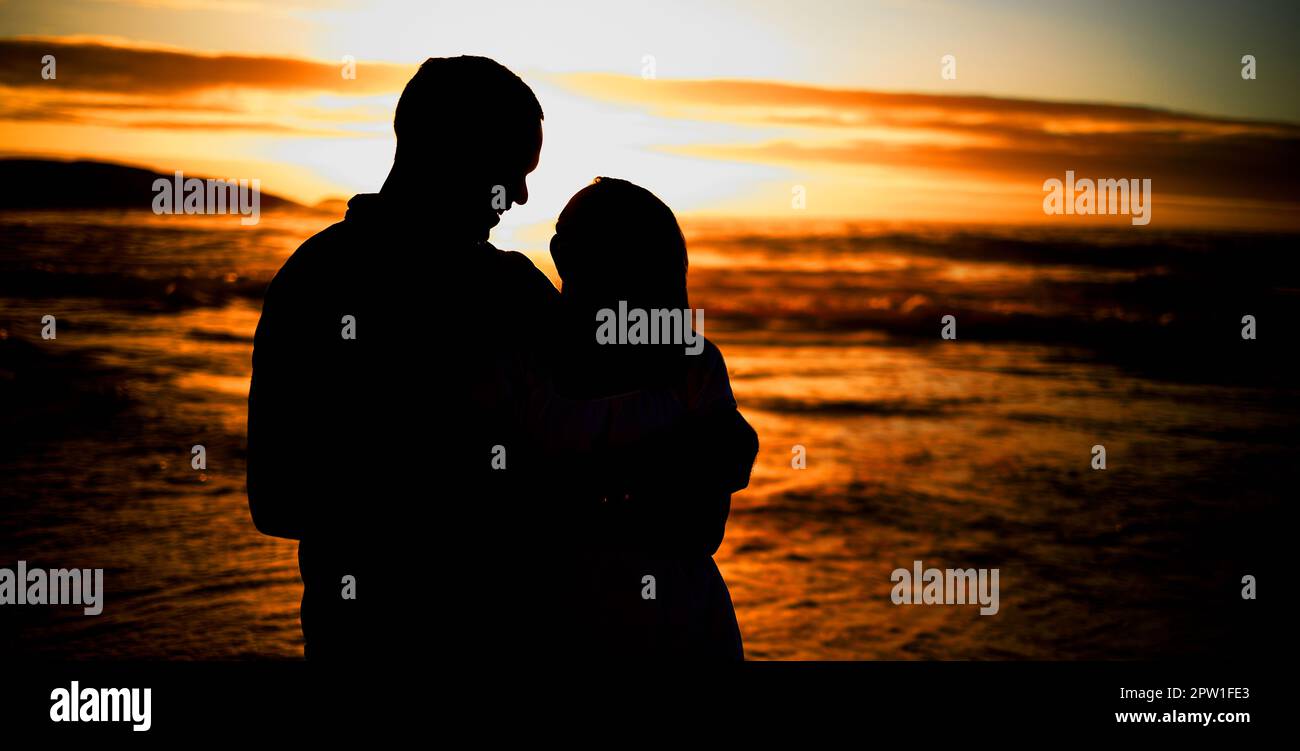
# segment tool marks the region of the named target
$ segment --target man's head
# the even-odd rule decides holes
[[[483,238],[510,206],[527,202],[526,176],[537,166],[541,144],[542,109],[532,90],[516,75],[497,62],[480,56],[427,59],[404,89],[393,120],[398,143],[391,183],[408,197],[437,202],[438,213],[454,217]]]

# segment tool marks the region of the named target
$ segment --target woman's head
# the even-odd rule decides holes
[[[626,180],[599,177],[574,196],[560,215],[551,244],[552,257],[562,280],[564,296],[603,306],[626,300],[629,308],[682,310],[688,308],[686,280],[688,263],[685,239],[672,211],[651,192]]]

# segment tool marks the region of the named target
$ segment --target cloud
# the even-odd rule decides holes
[[[368,99],[400,92],[415,66],[357,62],[355,79],[344,78],[342,61],[337,63],[293,58],[199,54],[175,48],[135,45],[118,39],[98,37],[0,39],[0,121],[145,129],[227,132],[238,131],[309,136],[371,136],[389,129],[391,106],[378,115]],[[55,55],[56,79],[42,79],[43,56]],[[332,106],[313,106],[311,102],[319,97],[333,98]]]
[[[173,132],[184,130],[219,132],[239,131],[329,137],[356,137],[359,133],[349,130],[306,127],[286,123],[263,120],[252,120],[239,117],[228,119],[192,119],[174,116],[179,112],[227,112],[229,108],[196,106],[166,108],[159,102],[96,102],[90,105],[72,100],[64,100],[54,104],[36,103],[21,104],[10,101],[0,102],[0,121],[164,130]],[[141,117],[116,117],[121,112],[150,115],[153,119]]]
[[[665,116],[747,124],[753,127],[751,141],[676,147],[672,151],[703,157],[792,166],[876,166],[963,175],[994,181],[1040,182],[1073,169],[1079,177],[1150,177],[1160,191],[1181,195],[1282,202],[1300,202],[1300,186],[1289,172],[1300,156],[1300,126],[1289,123],[1227,119],[1130,105],[834,89],[761,81],[696,81],[650,80],[603,74],[558,75],[559,83],[590,96],[618,104],[645,108]]]
[[[355,79],[347,79],[342,76],[343,62],[251,55],[203,54],[172,48],[133,45],[103,38],[57,38],[21,37],[0,40],[0,86],[22,89],[39,87],[133,95],[164,95],[193,94],[216,89],[245,89],[271,92],[330,93],[351,97],[400,92],[416,66],[357,61]],[[41,78],[42,58],[48,54],[56,58],[57,78],[51,81]]]
[[[131,6],[153,10],[219,12],[264,15],[271,14],[285,14],[295,11],[319,10],[320,0],[314,3],[290,0],[94,0],[99,3],[123,6]]]
[[[946,95],[829,88],[781,82],[730,80],[658,80],[608,74],[561,74],[553,77],[561,84],[602,99],[667,108],[725,109],[735,111],[750,109],[763,112],[818,113],[827,117],[827,124],[856,125],[873,122],[888,122],[896,124],[947,123],[960,129],[983,123],[1036,123],[1060,129],[1081,129],[1099,133],[1108,129],[1163,128],[1172,123],[1208,132],[1249,128],[1296,134],[1300,125],[1226,119],[1124,104],[1067,102],[974,95]]]
[[[697,156],[772,164],[875,165],[954,173],[970,173],[989,178],[1038,182],[1051,177],[1063,178],[1065,170],[1073,170],[1078,177],[1151,178],[1160,190],[1179,195],[1253,199],[1267,201],[1300,201],[1300,190],[1288,166],[1300,160],[1300,141],[1236,137],[1189,143],[1179,134],[1145,134],[1141,137],[1061,137],[1052,145],[953,148],[883,145],[873,141],[855,140],[833,145],[806,145],[786,140],[753,145],[684,146],[677,151]]]

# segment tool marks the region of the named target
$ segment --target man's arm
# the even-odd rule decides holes
[[[311,435],[307,398],[310,380],[304,370],[309,358],[300,325],[300,307],[303,303],[293,292],[292,275],[288,263],[268,288],[254,340],[252,377],[249,394],[247,484],[250,510],[254,524],[265,535],[301,540],[307,527],[306,501],[312,496],[305,484],[314,478],[308,452],[313,441],[320,437]]]

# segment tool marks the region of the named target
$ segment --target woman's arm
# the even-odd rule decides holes
[[[623,534],[658,550],[712,555],[722,542],[732,494],[747,486],[758,449],[758,436],[735,408],[695,416],[666,433],[607,454],[598,462],[614,520]]]

